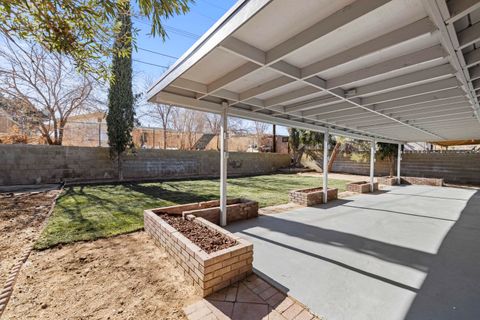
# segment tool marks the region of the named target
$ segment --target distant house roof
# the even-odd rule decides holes
[[[471,139],[469,140],[462,140],[448,141],[434,142],[434,144],[445,147],[452,146],[471,145],[473,145],[480,144],[480,139]]]
[[[69,117],[69,121],[78,122],[104,122],[106,118],[106,113],[104,112],[94,112],[90,113],[82,114],[71,116]]]

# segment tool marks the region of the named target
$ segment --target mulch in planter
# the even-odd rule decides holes
[[[215,252],[236,245],[236,241],[229,237],[207,227],[191,221],[182,218],[184,217],[165,214],[161,214],[160,217],[194,243],[208,253]]]

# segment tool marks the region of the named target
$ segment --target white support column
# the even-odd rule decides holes
[[[397,165],[397,182],[400,186],[401,182],[401,163],[402,157],[401,144],[398,144],[398,148]]]
[[[228,103],[224,102],[222,103],[223,109],[221,114],[220,129],[220,180],[220,226],[227,226],[227,175],[228,153],[228,136],[227,117]]]
[[[328,148],[329,134],[328,130],[324,133],[323,154],[323,197],[324,203],[327,203],[328,197]]]
[[[375,164],[376,146],[376,141],[374,140],[372,140],[371,145],[370,164],[370,189],[372,193],[374,190],[374,168]]]

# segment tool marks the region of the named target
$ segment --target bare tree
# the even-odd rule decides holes
[[[221,116],[217,114],[211,113],[205,113],[205,119],[207,130],[211,133],[216,135],[220,134],[221,122]]]
[[[264,138],[267,131],[270,125],[266,123],[262,122],[254,121],[253,124],[253,130],[255,134],[257,141],[257,147],[259,151],[261,151]]]
[[[14,110],[17,114],[24,114],[31,122],[37,126],[42,136],[48,144],[62,145],[64,129],[70,116],[90,107],[93,88],[92,80],[85,76],[79,76],[70,60],[59,54],[49,53],[37,45],[29,43],[18,43],[8,39],[3,39],[4,46],[0,48],[0,93],[6,97],[18,101],[22,108]]]
[[[175,112],[175,107],[171,105],[161,104],[156,104],[152,106],[153,111],[149,115],[150,117],[160,121],[162,126],[163,132],[163,149],[167,149],[167,131],[169,127],[170,129],[171,119],[172,117]]]
[[[195,143],[197,134],[203,132],[205,128],[205,120],[201,112],[188,109],[180,108],[176,108],[173,114],[172,119],[172,125],[174,130],[180,134],[180,149],[191,149]]]

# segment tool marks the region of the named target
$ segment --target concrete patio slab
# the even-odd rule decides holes
[[[303,208],[240,222],[231,225],[227,228],[254,243],[254,267],[257,272],[267,276],[281,288],[307,306],[316,314],[331,319],[476,319],[480,317],[480,224],[480,192],[475,190],[421,186],[395,186],[373,194],[357,195],[332,202],[325,206]]]

